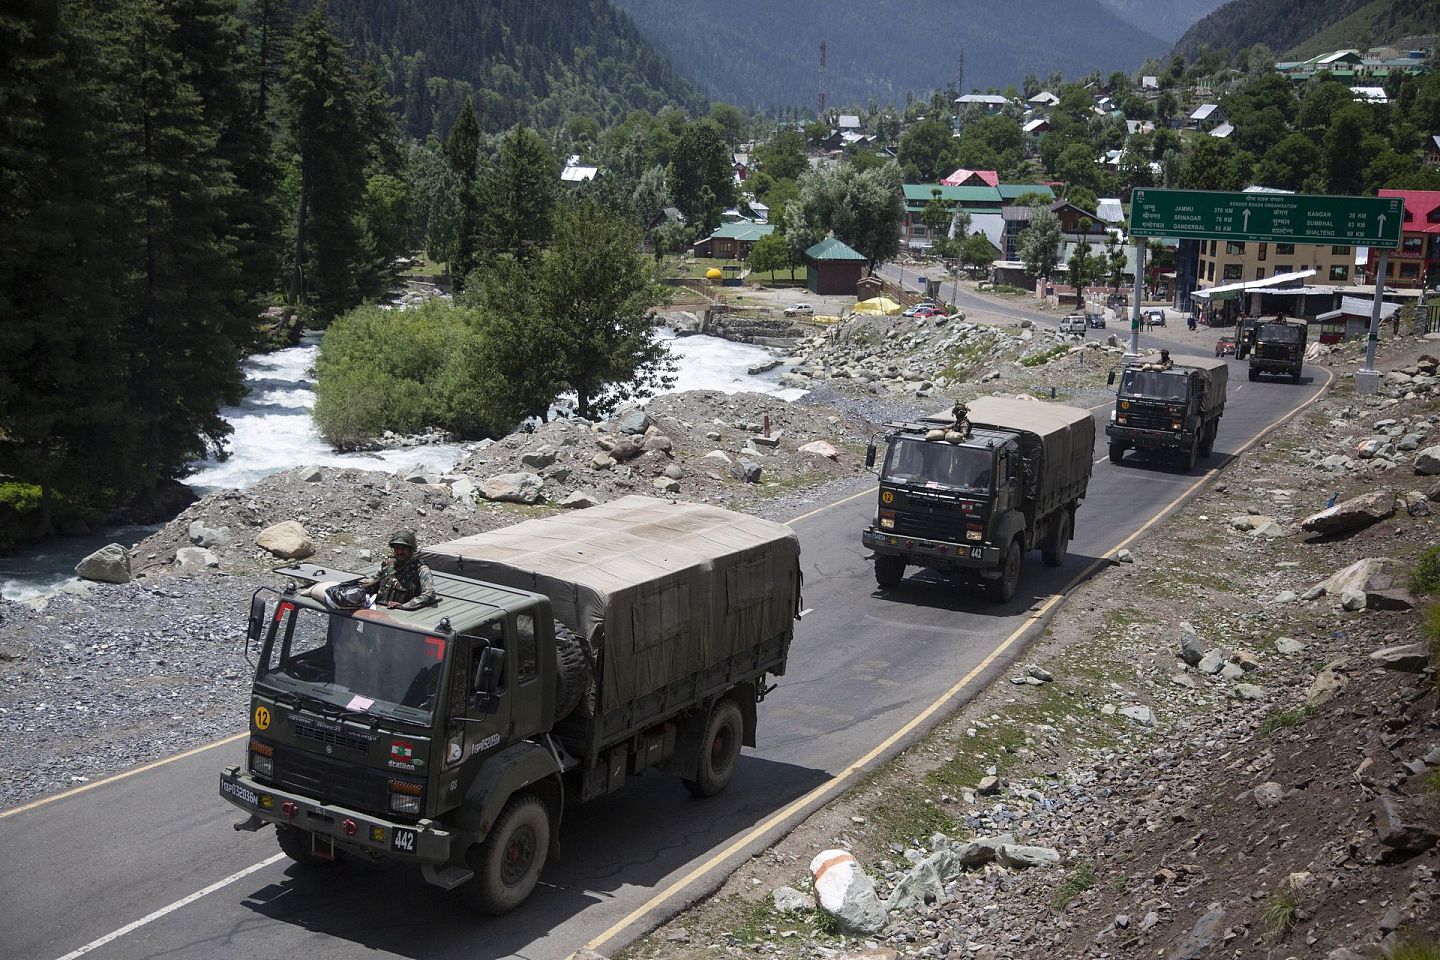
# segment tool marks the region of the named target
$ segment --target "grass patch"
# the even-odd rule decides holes
[[[1423,942],[1406,940],[1402,942],[1388,955],[1391,960],[1440,960],[1440,944],[1433,940]]]
[[[1037,367],[1069,352],[1071,346],[1067,344],[1057,344],[1047,350],[1022,358],[1020,362],[1022,366],[1029,368]]]
[[[1288,935],[1298,921],[1297,912],[1301,901],[1298,892],[1288,887],[1278,891],[1269,898],[1261,915],[1261,921],[1267,932],[1282,936]]]
[[[1308,706],[1291,710],[1272,710],[1262,723],[1258,732],[1260,736],[1267,737],[1280,730],[1297,727],[1314,715],[1316,711],[1314,707]]]
[[[1421,553],[1411,571],[1409,579],[1409,590],[1416,595],[1427,595],[1440,593],[1440,546],[1434,546]]]
[[[1096,885],[1096,877],[1092,866],[1087,863],[1082,863],[1069,872],[1065,878],[1056,889],[1051,901],[1057,911],[1062,911],[1082,893]]]

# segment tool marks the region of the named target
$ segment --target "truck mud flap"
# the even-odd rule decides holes
[[[247,818],[237,821],[232,824],[233,829],[237,831],[256,832],[268,824],[257,815],[253,814]]]

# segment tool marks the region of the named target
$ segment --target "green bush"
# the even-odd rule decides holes
[[[1410,591],[1414,594],[1421,595],[1440,593],[1440,546],[1434,546],[1421,553],[1411,571],[1409,582]]]
[[[1059,344],[1045,351],[1022,358],[1021,363],[1023,367],[1035,367],[1046,363],[1068,352],[1070,348],[1067,344]]]

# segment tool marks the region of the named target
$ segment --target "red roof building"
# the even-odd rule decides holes
[[[1377,195],[1383,198],[1403,198],[1405,207],[1401,247],[1389,253],[1385,285],[1398,288],[1417,288],[1426,284],[1427,277],[1440,282],[1440,191],[1380,189]],[[1372,247],[1369,252],[1366,269],[1372,283],[1378,266],[1379,250]]]
[[[994,188],[999,186],[999,179],[997,171],[977,170],[961,169],[955,171],[950,175],[939,182],[944,186],[986,186]]]

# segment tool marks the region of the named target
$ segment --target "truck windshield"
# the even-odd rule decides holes
[[[1121,383],[1121,394],[1173,402],[1183,402],[1188,396],[1188,377],[1183,373],[1172,371],[1130,369],[1124,372]]]
[[[985,491],[990,490],[992,455],[988,449],[939,442],[901,438],[891,443],[886,460],[884,478],[893,482]]]
[[[256,681],[277,690],[316,698],[342,711],[376,714],[428,725],[438,697],[447,643],[446,637],[408,631],[369,618],[370,611],[357,611],[354,615],[331,614],[282,600],[271,617],[274,628],[263,650]]]
[[[1301,338],[1301,329],[1298,325],[1286,324],[1264,324],[1259,327],[1258,340],[1288,343],[1299,343]]]

